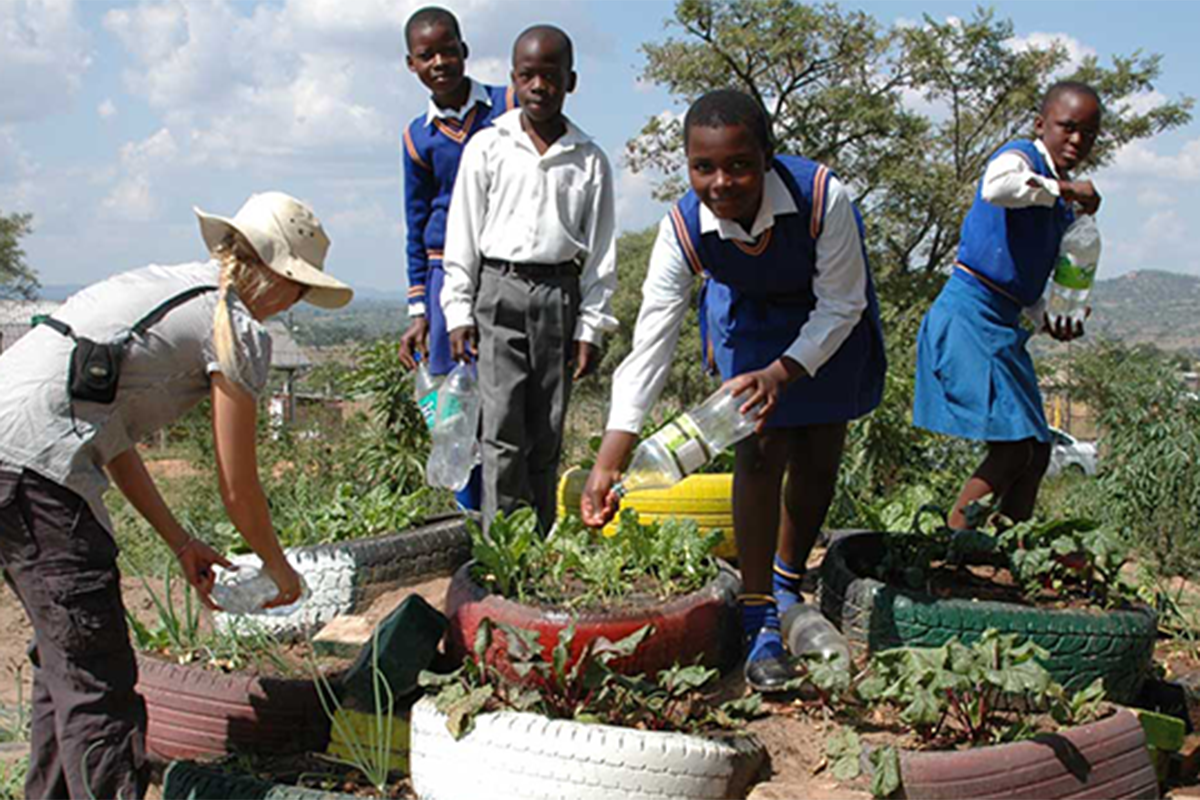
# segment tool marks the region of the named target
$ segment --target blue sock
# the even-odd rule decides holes
[[[776,603],[770,595],[745,594],[739,597],[744,636],[748,646],[747,662],[752,662],[768,658],[785,657],[785,652],[780,631],[780,620]]]
[[[776,554],[774,561],[772,573],[772,583],[773,593],[778,605],[778,612],[781,617],[793,606],[803,601],[801,593],[801,584],[806,570],[802,567],[797,569],[787,564]]]

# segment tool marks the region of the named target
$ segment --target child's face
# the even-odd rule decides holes
[[[699,125],[691,128],[687,136],[686,149],[690,184],[699,198],[718,218],[738,221],[747,229],[757,215],[761,204],[766,170],[766,154],[752,133],[744,125],[727,125],[719,127],[708,127]]]
[[[449,27],[440,22],[420,27],[413,31],[409,43],[409,52],[406,58],[407,66],[431,92],[436,97],[445,97],[453,94],[462,86],[467,49]]]
[[[1051,155],[1057,169],[1070,172],[1090,154],[1100,129],[1101,111],[1095,99],[1086,93],[1067,91],[1057,96],[1044,113],[1035,116],[1035,131]]]
[[[548,37],[529,36],[519,44],[514,53],[511,77],[523,113],[534,122],[548,122],[559,116],[567,95],[575,89],[576,75],[568,66],[567,55],[557,43]]]

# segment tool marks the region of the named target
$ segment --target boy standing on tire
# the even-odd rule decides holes
[[[611,167],[601,148],[562,114],[563,102],[576,85],[572,41],[560,28],[540,24],[524,31],[513,44],[512,79],[520,104],[472,139],[465,148],[449,211],[444,261],[445,277],[441,301],[450,335],[451,358],[465,362],[477,357],[482,398],[484,523],[488,525],[498,510],[510,513],[524,503],[535,507],[543,531],[548,531],[555,517],[554,495],[565,414],[573,381],[587,376],[599,365],[601,336],[618,325],[609,308],[616,283],[614,186]]]
[[[473,135],[491,125],[496,118],[514,107],[515,95],[511,88],[483,85],[466,76],[464,68],[469,52],[455,16],[443,8],[427,7],[416,11],[406,22],[407,66],[431,92],[428,110],[404,128],[402,149],[407,235],[409,327],[400,340],[399,359],[409,369],[416,368],[415,352],[426,358],[432,376],[446,375],[452,366],[447,328],[439,301],[444,280],[443,259],[447,213],[464,146]],[[455,494],[460,508],[480,510],[480,469],[476,467],[467,486]]]

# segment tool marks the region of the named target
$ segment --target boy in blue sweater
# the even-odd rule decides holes
[[[409,369],[415,368],[417,352],[427,359],[431,375],[446,375],[453,366],[444,316],[441,311],[440,296],[444,275],[442,261],[447,213],[464,145],[476,132],[490,126],[493,120],[515,106],[515,96],[511,88],[486,86],[466,77],[464,67],[469,52],[455,16],[443,8],[427,7],[416,11],[406,22],[407,66],[431,92],[428,110],[405,127],[402,146],[407,234],[409,328],[400,340],[399,359]],[[477,466],[467,487],[455,495],[460,505],[472,511],[480,508],[480,471]]]
[[[1033,363],[1025,346],[1030,335],[1020,324],[1021,313],[1062,342],[1083,335],[1082,324],[1053,326],[1046,315],[1043,296],[1064,234],[1078,211],[1093,215],[1101,201],[1092,181],[1074,181],[1069,174],[1088,157],[1100,130],[1102,107],[1095,89],[1078,82],[1059,82],[1047,91],[1035,120],[1036,139],[1012,141],[999,149],[989,162],[971,209],[964,220],[955,269],[921,324],[918,345],[914,424],[929,430],[987,443],[987,457],[963,486],[948,521],[951,528],[966,528],[965,507],[990,494],[998,500],[1000,513],[1017,522],[1031,517],[1051,453],[1051,441]]]

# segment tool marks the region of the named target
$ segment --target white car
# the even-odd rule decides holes
[[[1051,427],[1052,441],[1052,453],[1047,475],[1054,475],[1064,472],[1071,472],[1089,476],[1097,474],[1097,450],[1095,442],[1080,441],[1064,431]]]

